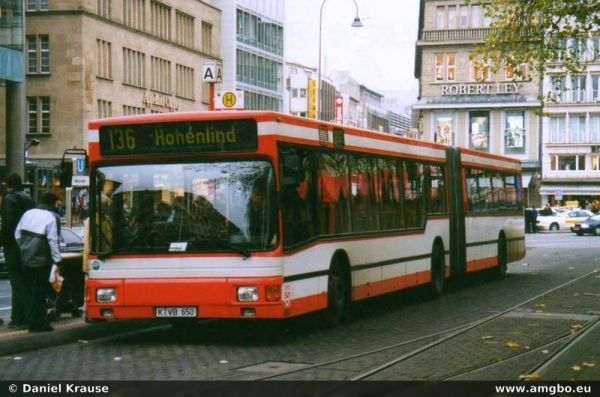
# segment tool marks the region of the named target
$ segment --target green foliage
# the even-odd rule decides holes
[[[477,52],[486,59],[492,71],[497,71],[502,67],[512,67],[517,75],[525,79],[539,78],[550,73],[560,75],[567,73],[576,74],[585,70],[588,63],[599,59],[599,54],[585,47],[586,40],[600,33],[597,29],[600,25],[600,0],[466,0],[466,4],[480,4],[486,7],[486,16],[491,17],[490,34],[487,35],[483,44],[476,47]],[[529,76],[522,76],[518,70],[517,66],[524,63],[528,65]],[[549,98],[541,97],[542,107]]]

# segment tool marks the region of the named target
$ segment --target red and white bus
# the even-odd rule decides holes
[[[525,248],[520,161],[510,158],[272,112],[244,111],[238,112],[196,112],[140,115],[96,120],[89,123],[90,185],[90,237],[86,291],[87,316],[92,319],[154,318],[284,318],[322,310],[324,320],[334,325],[345,319],[350,302],[429,283],[433,296],[442,294],[447,278],[463,278],[467,273],[487,269],[502,279],[508,263],[525,257]]]

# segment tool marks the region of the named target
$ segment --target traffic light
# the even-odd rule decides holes
[[[73,170],[73,165],[72,161],[65,161],[64,158],[60,165],[60,186],[63,188],[71,187],[72,182]]]

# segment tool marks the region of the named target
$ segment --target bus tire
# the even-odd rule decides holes
[[[508,255],[507,248],[507,244],[504,235],[500,235],[498,242],[498,261],[497,265],[493,270],[493,279],[500,280],[504,279],[507,272]]]
[[[349,312],[350,298],[349,281],[339,256],[334,258],[330,267],[328,276],[327,307],[324,311],[323,316],[323,325],[327,328],[335,327],[343,323],[347,320]]]
[[[431,298],[436,299],[440,298],[443,294],[445,290],[446,277],[445,276],[445,253],[442,245],[436,242],[432,248],[431,263],[431,273],[430,292]]]

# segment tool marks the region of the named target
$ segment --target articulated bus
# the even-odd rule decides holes
[[[326,324],[335,325],[345,320],[352,302],[424,284],[433,297],[441,295],[449,278],[461,279],[471,272],[487,270],[498,278],[504,278],[508,263],[525,257],[525,246],[520,161],[510,158],[272,112],[240,111],[153,114],[93,120],[89,125],[90,183],[89,249],[86,288],[87,316],[92,319],[170,318],[174,323],[200,318],[253,319],[281,319],[319,311]]]

